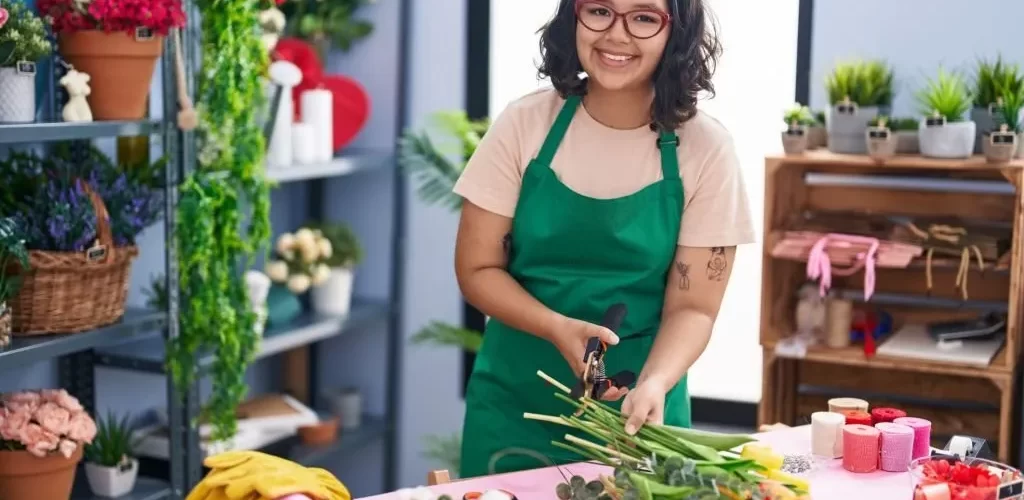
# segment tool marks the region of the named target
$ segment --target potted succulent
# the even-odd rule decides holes
[[[294,233],[282,233],[276,241],[274,258],[265,265],[265,273],[273,283],[267,295],[267,324],[272,325],[287,324],[300,314],[302,307],[297,297],[308,292],[311,288],[322,284],[330,278],[331,270],[326,261],[334,252],[329,240],[319,231],[304,226]]]
[[[11,311],[8,305],[8,300],[15,296],[21,284],[21,279],[19,275],[5,272],[10,266],[16,265],[26,269],[29,265],[29,259],[27,250],[13,218],[2,218],[0,222],[0,347],[10,344],[12,329],[12,318]]]
[[[1021,154],[1021,143],[1023,139],[1020,116],[1021,110],[1024,106],[1024,88],[1004,86],[1000,85],[1000,93],[997,99],[999,105],[994,109],[997,128],[983,134],[982,152],[989,163],[1004,163]]]
[[[880,114],[887,113],[893,99],[893,73],[886,63],[879,61],[855,61],[837,65],[825,81],[831,108],[827,119],[828,149],[836,153],[863,154],[867,152],[864,137],[869,122]]]
[[[0,498],[8,500],[70,499],[77,464],[81,461],[84,447],[92,442],[97,432],[95,423],[77,399],[64,390],[25,391],[0,395],[0,457]]]
[[[781,134],[783,147],[786,154],[801,154],[807,150],[809,145],[809,127],[814,124],[814,116],[807,107],[798,103],[784,113],[784,123],[787,127]]]
[[[914,118],[902,117],[895,117],[887,120],[887,125],[889,129],[893,131],[897,141],[896,150],[896,154],[907,155],[915,155],[920,154],[919,135],[919,120]]]
[[[35,121],[36,111],[36,63],[51,53],[52,48],[47,36],[43,22],[22,2],[7,0],[0,0],[0,123],[26,123]]]
[[[975,139],[976,125],[973,121],[963,119],[973,102],[969,88],[963,77],[956,73],[940,69],[937,76],[929,80],[926,86],[918,92],[917,99],[924,117],[919,123],[919,136],[921,152],[924,156],[938,158],[968,158],[973,154]]]
[[[814,114],[814,123],[809,128],[808,148],[815,149],[827,147],[828,143],[828,137],[826,125],[826,115],[824,111],[816,111]]]
[[[111,412],[106,419],[100,419],[97,423],[97,433],[92,443],[87,446],[85,452],[85,471],[90,488],[97,497],[114,498],[125,495],[133,490],[137,479],[139,468],[139,460],[133,455],[137,442],[133,435],[134,428],[130,424],[128,416],[118,418]]]
[[[156,63],[162,51],[164,38],[171,30],[182,27],[186,20],[181,0],[137,0],[128,7],[118,0],[39,0],[36,5],[56,36],[61,57],[76,69],[89,75],[91,91],[87,99],[95,120],[138,120],[145,115],[148,94]]]
[[[893,130],[889,127],[888,118],[883,115],[872,121],[865,133],[868,155],[872,158],[878,161],[884,161],[896,155],[897,150],[898,140]]]
[[[982,153],[986,134],[997,128],[999,102],[1004,92],[1016,93],[1024,89],[1024,74],[1018,65],[1004,62],[1000,55],[994,60],[981,60],[977,62],[973,84],[973,104],[970,114],[970,119],[976,123],[976,134],[975,153]]]
[[[327,241],[331,252],[325,256],[325,263],[330,269],[329,277],[319,285],[312,288],[311,295],[312,310],[322,314],[337,315],[343,315],[348,313],[350,307],[353,289],[354,269],[361,261],[363,257],[363,250],[357,237],[350,227],[345,224],[318,223],[308,225],[321,233]]]

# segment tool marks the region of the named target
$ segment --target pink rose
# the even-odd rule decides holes
[[[60,440],[59,436],[44,429],[39,424],[30,423],[22,429],[21,441],[29,453],[39,457],[43,457],[48,453],[57,449]]]
[[[72,413],[82,411],[83,407],[80,403],[78,399],[70,395],[65,389],[60,389],[58,390],[46,390],[42,391],[42,396],[45,400],[54,402]]]
[[[31,415],[27,410],[16,411],[9,408],[4,408],[2,412],[4,416],[3,422],[0,426],[0,435],[4,440],[17,441],[21,443],[23,428],[30,423]]]
[[[39,423],[43,428],[58,435],[63,435],[67,434],[71,415],[69,411],[53,402],[45,402],[35,411],[35,421]]]
[[[78,446],[74,441],[64,439],[59,442],[59,450],[62,455],[66,458],[70,458],[74,453],[77,450]]]
[[[84,412],[79,412],[72,415],[71,419],[68,425],[67,437],[78,442],[87,444],[92,442],[97,432],[96,424],[90,416]]]
[[[13,403],[36,405],[41,402],[42,397],[38,392],[30,391],[22,391],[20,392],[10,393],[3,395],[3,402],[8,404]]]

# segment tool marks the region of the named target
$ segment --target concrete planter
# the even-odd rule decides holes
[[[883,111],[878,106],[858,107],[851,113],[839,112],[838,106],[834,106],[830,111],[827,122],[828,136],[828,149],[834,153],[851,154],[867,154],[865,135],[870,123]]]
[[[974,154],[983,154],[983,145],[987,140],[986,133],[996,128],[996,120],[988,108],[980,107],[971,108],[970,114],[970,118],[976,125]]]

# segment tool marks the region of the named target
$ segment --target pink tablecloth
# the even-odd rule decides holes
[[[807,475],[811,483],[811,497],[816,500],[861,500],[866,498],[876,500],[901,500],[913,498],[911,480],[908,473],[894,473],[878,472],[867,474],[854,474],[842,469],[841,460],[834,460],[820,465]],[[560,467],[561,471],[553,467],[485,477],[456,482],[430,488],[435,492],[449,494],[455,500],[461,500],[465,492],[503,489],[513,493],[521,500],[554,500],[554,486],[563,480],[563,472],[566,476],[577,474],[589,480],[597,478],[600,473],[610,473],[610,469],[600,465],[584,463]],[[778,452],[786,454],[804,454],[810,451],[810,426],[800,426],[756,435],[760,440],[769,444]],[[397,500],[398,496],[394,492],[365,498],[364,500]]]

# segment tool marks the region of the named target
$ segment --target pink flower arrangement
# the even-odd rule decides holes
[[[156,35],[167,35],[171,29],[184,26],[186,19],[181,0],[40,0],[35,3],[40,13],[50,24],[54,33],[72,33],[85,30],[101,30],[107,32],[124,32],[134,36],[136,28],[148,28]]]
[[[77,399],[69,394],[65,389],[56,390],[26,391],[0,395],[0,450],[18,451],[24,450],[38,457],[43,457],[51,453],[58,452],[69,459],[78,448],[92,442],[97,432],[96,424]]]

